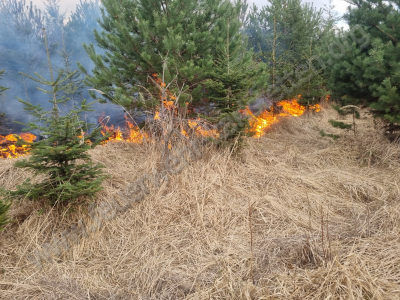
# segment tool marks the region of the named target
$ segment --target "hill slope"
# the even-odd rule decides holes
[[[68,216],[51,210],[38,215],[38,205],[24,202],[13,207],[11,213],[20,223],[9,226],[0,236],[1,250],[0,298],[5,299],[329,299],[400,299],[400,170],[398,146],[388,143],[374,127],[370,119],[361,119],[357,138],[340,130],[341,138],[337,141],[321,137],[318,131],[336,132],[326,120],[337,117],[331,109],[325,109],[319,114],[284,120],[277,124],[263,138],[250,140],[241,157],[234,157],[211,148],[204,148],[202,159],[193,162],[158,188],[151,188],[147,197],[124,212],[118,214],[98,231],[82,239],[41,270],[27,259],[27,255],[82,218],[89,223],[87,214],[80,212]],[[106,182],[97,202],[105,202],[145,173],[157,167],[159,153],[152,147],[122,143],[111,143],[92,151],[92,158],[104,164],[112,178]],[[0,185],[11,189],[28,175],[12,167],[13,161],[2,160],[0,167]]]

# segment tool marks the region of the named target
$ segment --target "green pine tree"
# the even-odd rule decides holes
[[[262,73],[261,66],[253,61],[253,55],[252,51],[246,51],[248,41],[244,40],[243,43],[237,44],[232,49],[230,33],[230,22],[228,19],[226,33],[227,31],[226,43],[218,48],[219,54],[215,61],[214,65],[211,69],[208,76],[210,79],[206,81],[204,85],[208,93],[208,99],[214,112],[215,117],[209,118],[215,123],[219,123],[221,133],[219,142],[230,144],[231,141],[236,141],[239,136],[239,145],[241,144],[242,138],[247,135],[251,135],[248,119],[242,116],[240,111],[250,104],[252,97],[250,93],[251,89],[257,88],[254,83]]]
[[[9,218],[7,214],[10,206],[12,204],[8,202],[4,202],[1,198],[0,200],[0,231],[4,230],[4,226],[10,222]]]
[[[0,85],[0,95],[1,97],[1,93],[8,89],[9,88],[6,88]],[[0,110],[0,125],[2,124],[1,119],[2,118],[4,117],[4,112],[3,114]],[[0,71],[0,80],[1,80],[4,74],[4,70]]]
[[[360,119],[359,107],[353,105],[349,105],[341,107],[338,105],[332,105],[333,108],[337,111],[339,116],[345,116],[351,114],[352,116],[352,124],[350,124],[343,122],[331,119],[330,118],[329,122],[333,127],[348,130],[353,129],[354,135],[355,137],[356,133],[356,119]]]
[[[76,7],[75,11],[72,11],[68,21],[64,26],[65,36],[64,34],[65,41],[72,53],[70,58],[74,61],[78,61],[87,57],[87,54],[84,48],[82,47],[83,43],[95,43],[95,39],[93,33],[94,29],[101,30],[101,28],[97,21],[101,16],[99,0],[80,0]],[[82,63],[86,66],[92,64],[90,60],[85,59]]]
[[[342,105],[353,104],[351,105],[362,104],[370,107],[375,116],[387,121],[388,133],[392,134],[400,128],[400,53],[399,49],[400,33],[398,29],[400,22],[399,1],[365,0],[348,1],[354,5],[348,8],[348,12],[344,17],[350,28],[350,32],[343,32],[339,35],[343,49],[335,49],[338,53],[342,52],[340,59],[335,60],[331,67],[327,69],[330,76],[329,88],[333,90],[335,99],[340,100]]]
[[[56,54],[58,48],[61,43],[60,37],[63,31],[64,23],[66,19],[66,13],[60,11],[60,4],[61,0],[44,0],[43,3],[45,7],[45,21],[47,34],[48,46],[51,55],[53,58],[53,54]]]
[[[73,70],[71,64],[72,51],[68,52],[65,45],[64,36],[63,38],[63,47],[59,53],[64,63],[64,67],[59,69],[59,74],[62,73],[69,78],[60,86],[64,87],[63,91],[63,95],[71,100],[72,107],[74,107],[83,100],[84,80],[82,73],[78,70]]]
[[[245,32],[249,37],[249,46],[258,52],[261,58],[266,64],[266,70],[269,75],[269,79],[265,88],[265,96],[275,103],[280,100],[292,98],[303,93],[306,88],[305,86],[310,86],[312,90],[315,86],[319,87],[320,83],[314,82],[319,77],[317,72],[309,67],[309,62],[311,58],[317,54],[317,47],[321,39],[329,30],[328,26],[324,26],[324,21],[321,10],[317,10],[309,3],[304,4],[299,0],[268,0],[268,5],[263,6],[260,10],[254,6],[249,15],[249,23]],[[317,75],[309,76],[313,73]]]
[[[66,83],[72,78],[75,72],[65,75],[61,71],[56,79],[54,79],[49,54],[48,59],[51,80],[47,80],[38,74],[34,77],[24,74],[31,79],[51,89],[47,90],[39,88],[42,92],[51,96],[49,102],[53,104],[52,111],[46,111],[39,105],[34,105],[20,99],[18,100],[24,104],[25,108],[37,121],[26,124],[29,130],[38,130],[46,139],[31,143],[21,140],[17,143],[28,144],[31,149],[29,158],[16,162],[15,167],[32,170],[34,175],[44,174],[48,176],[39,183],[32,183],[30,178],[17,187],[17,190],[8,192],[11,198],[23,197],[34,200],[47,201],[50,205],[63,204],[61,205],[75,204],[84,200],[86,196],[93,197],[95,193],[102,189],[101,184],[105,177],[102,172],[100,164],[94,165],[87,151],[102,142],[106,137],[101,138],[100,128],[94,129],[92,124],[86,124],[81,118],[83,113],[91,111],[91,103],[87,104],[85,99],[78,106],[64,114],[60,112],[61,104],[67,103],[70,99],[60,95],[70,88]]]
[[[0,197],[0,231],[4,229],[4,227],[8,222],[9,224],[9,219],[7,215],[11,203],[3,201]],[[0,95],[1,97],[1,92],[5,91],[7,88],[0,86]],[[4,73],[4,70],[0,71],[0,79],[1,79]],[[0,111],[0,121],[3,116],[4,118],[4,112],[3,115]],[[1,121],[0,124],[1,126]]]
[[[98,46],[105,50],[105,54],[99,55],[92,44],[84,46],[95,66],[92,75],[88,75],[86,84],[104,92],[107,99],[123,106],[127,109],[131,109],[142,106],[143,102],[139,95],[146,88],[157,96],[158,92],[149,78],[155,74],[162,75],[163,57],[168,57],[168,71],[164,74],[166,83],[173,81],[177,73],[178,89],[189,87],[194,103],[199,102],[206,97],[202,84],[207,79],[207,75],[218,55],[217,48],[225,43],[226,33],[226,20],[230,20],[231,48],[243,42],[240,35],[240,21],[241,1],[233,2],[226,0],[188,0],[183,2],[174,0],[103,0],[102,19],[100,23],[102,27],[102,32],[95,31],[95,38]],[[80,69],[88,74],[85,68]]]
[[[318,69],[313,60],[315,54],[318,50],[314,51],[313,55],[313,40],[311,40],[308,54],[303,53],[307,60],[307,65],[305,69],[302,74],[304,83],[303,81],[302,87],[297,92],[302,96],[298,99],[298,103],[306,108],[307,111],[309,111],[311,107],[315,107],[315,105],[319,103],[321,98],[325,97],[329,94],[326,87],[327,83],[327,79],[324,75],[323,69]]]

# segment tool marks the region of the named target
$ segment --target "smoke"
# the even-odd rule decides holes
[[[101,30],[97,20],[101,17],[99,0],[81,0],[68,19],[60,10],[59,0],[45,0],[45,10],[39,9],[23,0],[3,0],[0,4],[0,70],[5,70],[5,74],[1,82],[2,86],[10,88],[0,96],[0,112],[4,112],[6,117],[0,130],[0,134],[19,133],[25,126],[16,123],[13,121],[25,123],[33,121],[24,109],[24,105],[18,101],[18,98],[36,105],[40,104],[45,110],[51,110],[52,104],[48,101],[50,97],[37,89],[45,87],[20,73],[21,72],[36,78],[35,72],[50,81],[50,75],[44,38],[43,28],[46,28],[46,35],[48,39],[48,49],[55,77],[61,69],[65,68],[65,60],[61,57],[62,50],[69,55],[69,67],[70,71],[76,70],[78,60],[88,71],[93,69],[93,64],[83,48],[82,43],[95,44],[93,29]],[[114,125],[120,125],[124,120],[124,109],[109,103],[104,104],[96,103],[93,108],[94,112],[85,116],[88,123],[98,123],[98,118],[104,111]],[[83,86],[78,95],[73,95],[75,104],[83,99],[92,100],[87,92],[90,87]],[[61,113],[68,111],[72,106],[60,105]],[[76,79],[83,81],[82,76]],[[98,48],[99,54],[103,52]]]

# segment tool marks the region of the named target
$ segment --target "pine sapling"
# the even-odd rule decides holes
[[[210,79],[206,81],[204,85],[209,93],[209,99],[213,106],[214,110],[214,115],[206,118],[220,127],[220,135],[218,140],[213,140],[219,145],[226,145],[233,149],[240,149],[243,143],[243,137],[252,135],[251,129],[249,123],[248,118],[242,116],[240,110],[245,108],[250,103],[251,97],[249,93],[250,89],[254,87],[255,78],[262,72],[261,68],[253,62],[252,53],[246,50],[244,43],[236,45],[232,44],[232,38],[229,34],[230,20],[227,20],[227,33],[225,45],[218,47],[219,54],[209,74]]]
[[[333,108],[337,111],[340,116],[345,116],[349,114],[353,115],[352,116],[352,124],[349,124],[331,119],[329,121],[333,127],[342,129],[346,129],[348,130],[353,129],[354,136],[356,136],[356,122],[355,120],[360,118],[359,109],[360,108],[354,105],[349,105],[341,107],[340,107],[336,105],[332,105]]]
[[[1,93],[8,89],[9,88],[6,88],[0,85],[0,95],[1,97]],[[3,70],[1,71],[0,72],[0,81],[1,79],[4,74],[4,70]],[[4,112],[3,114],[0,110],[0,119],[4,117]],[[1,126],[1,121],[0,124]]]
[[[4,230],[4,226],[10,222],[7,214],[11,204],[10,202],[4,202],[1,198],[0,200],[0,231]]]
[[[323,129],[322,131],[321,129],[320,134],[322,137],[329,137],[333,139],[333,140],[337,140],[340,136],[339,135],[329,134],[325,133]]]
[[[0,231],[5,229],[4,228],[4,227],[9,221],[7,214],[11,203],[8,203],[4,202],[0,197]],[[0,95],[1,97],[1,92],[5,91],[7,88],[0,86]],[[2,71],[0,71],[0,80],[4,73],[4,70]],[[0,120],[3,116],[4,118],[4,114],[0,112]],[[1,121],[0,124],[1,126]]]
[[[86,124],[82,119],[83,114],[92,111],[91,107],[92,103],[87,104],[85,99],[77,106],[64,113],[60,109],[61,104],[66,104],[70,99],[65,96],[66,91],[71,90],[71,84],[66,83],[75,75],[75,71],[67,75],[61,70],[55,80],[49,54],[48,60],[50,75],[50,81],[35,73],[36,77],[23,74],[29,78],[45,86],[50,87],[50,91],[39,88],[42,92],[51,96],[50,102],[53,106],[52,111],[46,111],[39,105],[35,105],[19,99],[25,106],[24,109],[35,118],[35,122],[25,124],[30,131],[35,130],[46,138],[36,142],[29,143],[21,140],[17,143],[29,145],[31,154],[28,158],[15,163],[16,167],[32,170],[35,177],[40,174],[47,175],[40,183],[32,183],[30,178],[17,187],[16,191],[9,191],[9,198],[27,198],[32,200],[45,201],[51,205],[61,204],[65,205],[82,202],[88,197],[93,197],[98,191],[102,189],[101,184],[106,177],[101,170],[103,166],[99,164],[93,164],[87,151],[99,144],[109,136],[101,137],[100,128],[94,128],[94,124]],[[48,40],[44,31],[46,46]]]

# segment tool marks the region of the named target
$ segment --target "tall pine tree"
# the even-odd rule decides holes
[[[251,91],[258,87],[254,84],[263,73],[263,71],[260,64],[256,64],[253,60],[253,51],[246,51],[247,45],[247,39],[244,39],[242,43],[237,43],[232,49],[231,40],[230,20],[226,21],[226,29],[227,35],[225,45],[220,45],[217,50],[219,51],[218,56],[208,75],[210,79],[206,81],[204,85],[208,92],[208,98],[215,117],[211,118],[215,123],[219,123],[221,133],[219,142],[226,143],[239,137],[240,141],[242,136],[250,134],[250,127],[247,119],[240,114],[240,111],[250,104],[252,98]]]
[[[8,219],[7,213],[11,204],[7,202],[4,202],[0,197],[0,231],[3,230],[5,225],[9,222],[9,217]],[[0,95],[1,97],[1,93],[7,89],[8,88],[2,87],[0,84]],[[1,79],[4,73],[4,70],[0,71],[0,79]],[[5,115],[0,112],[0,126],[1,124],[1,118]]]
[[[4,93],[4,91],[8,89],[0,85],[0,97],[3,91]],[[1,124],[1,118],[5,117],[4,116],[4,112],[3,114],[0,110],[0,126]],[[4,70],[0,71],[0,80],[1,80],[4,74]]]
[[[163,57],[168,57],[169,66],[165,76],[165,82],[171,82],[177,73],[178,88],[189,87],[195,103],[205,98],[207,92],[202,85],[219,54],[217,48],[225,44],[226,32],[226,20],[231,20],[230,25],[231,38],[230,42],[232,50],[243,41],[240,37],[240,17],[241,2],[232,3],[228,0],[188,0],[184,1],[170,0],[102,0],[102,32],[95,31],[95,38],[98,45],[105,50],[105,55],[99,55],[92,44],[84,46],[95,65],[92,76],[88,76],[88,84],[103,92],[109,100],[122,105],[128,109],[139,106],[143,103],[139,97],[137,92],[143,92],[143,87],[158,94],[148,77],[154,74],[162,74]]]
[[[94,33],[94,29],[101,30],[98,20],[101,16],[99,0],[80,0],[79,4],[76,6],[76,10],[72,12],[64,28],[65,36],[64,34],[65,41],[71,51],[71,61],[80,61],[85,68],[90,68],[93,66],[90,60],[86,59],[87,54],[83,46],[84,43],[95,43]]]
[[[274,102],[284,99],[291,98],[300,94],[308,94],[306,98],[319,98],[319,94],[313,91],[319,89],[323,83],[320,77],[320,72],[315,70],[310,67],[310,59],[317,54],[317,48],[323,36],[331,29],[326,26],[322,17],[323,11],[315,9],[312,4],[304,3],[300,0],[268,0],[268,4],[259,9],[254,5],[249,14],[249,21],[245,31],[249,38],[249,46],[254,49],[262,60],[266,62],[266,70],[269,74],[269,78],[265,87],[265,96]]]
[[[350,33],[344,31],[340,36],[343,45],[342,49],[335,49],[342,53],[341,59],[335,60],[331,68],[327,68],[330,73],[330,87],[333,91],[335,98],[345,105],[362,103],[371,107],[374,115],[387,121],[387,129],[392,133],[400,128],[400,94],[399,90],[400,80],[400,30],[400,5],[398,1],[364,0],[354,0],[343,18],[349,23]]]

